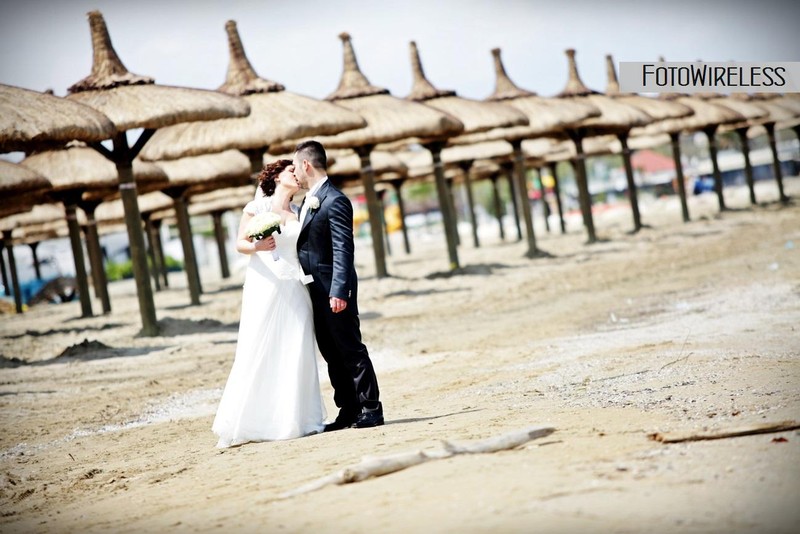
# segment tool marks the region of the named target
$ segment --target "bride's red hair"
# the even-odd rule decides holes
[[[262,190],[265,196],[269,197],[273,195],[277,185],[276,180],[280,173],[293,163],[292,161],[287,159],[281,159],[264,166],[257,177],[258,181],[258,185]]]

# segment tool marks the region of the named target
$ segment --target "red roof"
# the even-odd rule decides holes
[[[631,158],[633,168],[643,173],[650,173],[668,170],[675,170],[674,159],[648,149],[635,151]]]

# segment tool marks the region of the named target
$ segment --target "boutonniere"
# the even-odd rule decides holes
[[[314,196],[310,196],[307,200],[309,210],[315,210],[319,208],[320,206],[320,202],[318,197]]]

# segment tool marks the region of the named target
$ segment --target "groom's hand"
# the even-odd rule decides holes
[[[330,306],[333,313],[338,313],[344,310],[347,306],[347,301],[336,297],[330,297]]]

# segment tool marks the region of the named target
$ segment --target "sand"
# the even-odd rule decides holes
[[[473,248],[468,227],[461,227],[463,273],[446,277],[446,250],[441,233],[414,233],[411,255],[403,254],[399,235],[393,235],[388,279],[376,280],[368,243],[358,243],[362,330],[378,371],[387,424],[379,428],[326,433],[292,441],[251,444],[219,451],[209,427],[235,351],[243,273],[240,262],[228,281],[207,268],[201,306],[190,306],[183,273],[172,273],[170,289],[155,294],[164,336],[141,338],[133,283],[112,283],[112,314],[82,320],[78,303],[37,307],[24,315],[0,317],[0,406],[3,432],[0,438],[0,529],[4,532],[210,532],[795,532],[800,524],[800,434],[796,431],[666,445],[648,439],[648,434],[721,431],[800,418],[800,207],[769,202],[777,197],[775,183],[760,182],[756,193],[767,203],[750,208],[743,187],[726,188],[727,203],[737,209],[718,215],[713,194],[691,198],[692,223],[683,224],[675,197],[642,203],[642,218],[651,227],[630,236],[630,211],[624,206],[598,211],[596,223],[603,242],[587,247],[577,214],[571,214],[567,236],[537,228],[538,245],[553,257],[528,260],[523,242],[499,240],[496,227],[483,228],[481,248]],[[440,447],[441,439],[465,443],[536,425],[552,425],[557,432],[515,450],[437,460],[389,475],[281,500],[279,495],[369,457]],[[330,415],[336,412],[323,367],[323,392]],[[787,193],[800,196],[800,178],[786,179]]]

